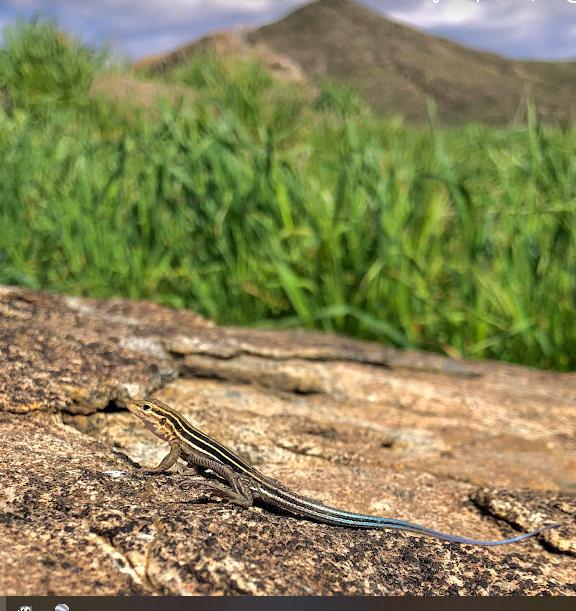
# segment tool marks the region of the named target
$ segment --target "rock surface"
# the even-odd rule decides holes
[[[576,489],[576,375],[533,371],[499,363],[459,361],[312,333],[217,328],[199,316],[144,303],[86,300],[2,287],[0,291],[0,471],[0,592],[11,594],[576,594]],[[243,455],[263,471],[301,492],[346,509],[405,518],[446,531],[482,538],[502,538],[560,519],[567,525],[517,545],[494,548],[461,546],[398,532],[348,530],[310,522],[258,507],[245,510],[220,500],[199,477],[175,471],[169,475],[145,475],[134,465],[157,465],[167,448],[121,407],[122,399],[153,394],[179,408],[193,423]]]

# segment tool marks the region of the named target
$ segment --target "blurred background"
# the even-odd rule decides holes
[[[95,297],[123,296],[193,309],[223,324],[312,328],[455,356],[494,358],[542,368],[576,369],[576,68],[576,5],[566,1],[548,5],[522,0],[480,3],[470,0],[357,1],[352,0],[207,2],[181,0],[166,8],[158,2],[92,2],[11,0],[0,3],[0,23],[4,27],[0,45],[0,283]]]

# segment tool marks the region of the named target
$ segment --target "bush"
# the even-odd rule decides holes
[[[88,104],[88,91],[94,75],[103,63],[104,55],[96,53],[69,36],[59,31],[54,22],[37,19],[28,22],[20,21],[15,26],[9,26],[4,29],[4,44],[0,52],[0,88],[3,92],[4,104],[10,109],[24,109],[37,114],[45,114],[57,106],[76,107]]]

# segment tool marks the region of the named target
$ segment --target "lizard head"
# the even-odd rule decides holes
[[[127,400],[125,404],[129,411],[140,419],[145,425],[149,429],[157,436],[165,441],[169,441],[174,435],[174,416],[179,417],[170,406],[156,399],[147,399],[145,400]]]

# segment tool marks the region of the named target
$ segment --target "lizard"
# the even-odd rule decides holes
[[[367,529],[392,529],[410,532],[450,542],[480,546],[497,546],[515,543],[560,526],[562,523],[551,523],[532,531],[510,538],[498,540],[484,540],[446,533],[401,519],[367,515],[337,509],[312,498],[295,493],[276,480],[263,474],[228,448],[194,426],[174,408],[156,399],[130,400],[124,402],[129,411],[140,419],[155,435],[169,444],[170,451],[155,468],[145,469],[149,473],[159,473],[167,471],[181,458],[189,467],[206,475],[210,471],[228,484],[217,481],[207,481],[208,485],[236,504],[244,508],[252,507],[255,500],[280,509],[294,515],[314,521],[338,526]]]

